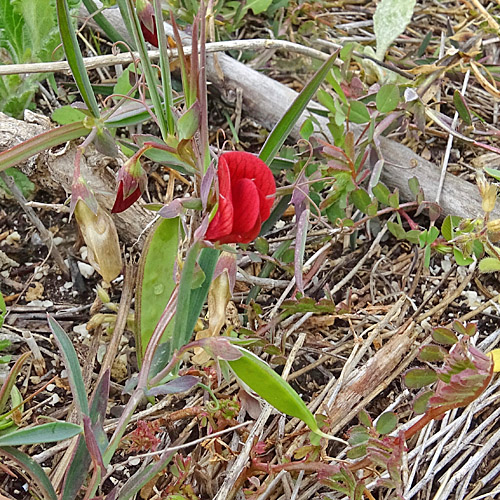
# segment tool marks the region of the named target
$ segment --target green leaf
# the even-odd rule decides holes
[[[58,421],[44,424],[30,428],[17,430],[0,437],[0,446],[19,446],[62,441],[75,436],[84,430],[81,426],[71,423]]]
[[[29,179],[25,174],[16,168],[8,168],[5,173],[13,178],[15,185],[20,189],[22,193],[25,198],[29,198],[34,190],[35,186]],[[0,179],[0,188],[4,190],[7,194],[11,195],[11,192],[2,179]]]
[[[261,13],[266,11],[270,6],[271,5],[273,0],[247,0],[246,5],[245,3],[245,8],[249,10],[252,10],[255,15],[261,14]]]
[[[0,171],[3,171],[22,162],[27,159],[36,154],[68,141],[78,138],[89,133],[89,129],[81,122],[58,127],[47,131],[6,150],[0,152]]]
[[[405,239],[406,235],[406,231],[404,229],[400,224],[391,221],[387,221],[387,226],[389,230],[393,235],[399,239]]]
[[[483,167],[483,170],[488,174],[494,178],[498,181],[500,181],[500,170],[495,169],[488,167]]]
[[[424,362],[438,362],[443,361],[448,353],[448,351],[441,346],[433,345],[427,345],[422,347],[418,355],[418,359]]]
[[[336,58],[336,54],[333,54],[320,68],[307,85],[306,85],[274,128],[269,135],[259,154],[259,158],[269,165],[289,135],[292,129],[321,84],[327,74],[331,69]]]
[[[483,273],[486,273],[500,271],[500,262],[497,258],[491,257],[484,257],[479,263],[479,271]]]
[[[376,429],[378,433],[383,435],[388,434],[394,431],[398,423],[398,419],[397,415],[393,412],[385,412],[379,417],[376,423]]]
[[[388,113],[394,110],[398,106],[400,98],[399,89],[396,84],[388,84],[382,86],[378,92],[376,96],[376,104],[377,110],[381,113]]]
[[[114,43],[118,42],[123,40],[123,36],[118,33],[118,32],[110,22],[99,10],[98,6],[91,0],[82,0],[87,10],[92,17],[92,18],[102,29],[108,38]],[[108,0],[102,1],[104,9],[108,7],[115,4],[116,2]]]
[[[10,370],[9,374],[0,387],[0,413],[2,413],[11,395],[11,392],[15,384],[17,377],[21,371],[24,364],[31,354],[31,352],[26,352],[19,356],[15,363]]]
[[[432,335],[433,338],[436,343],[444,345],[453,345],[457,343],[458,339],[456,335],[449,329],[442,327],[438,327],[433,330]]]
[[[404,377],[406,386],[413,389],[424,387],[433,383],[437,381],[437,376],[435,371],[429,368],[416,368],[410,370],[406,373]]]
[[[455,247],[454,246],[453,251],[454,257],[456,261],[456,263],[460,266],[468,266],[474,262],[474,259],[471,257],[465,257],[463,253],[459,248]]]
[[[52,114],[52,120],[62,125],[77,122],[81,122],[85,119],[87,115],[81,110],[68,105],[56,109]]]
[[[66,57],[72,73],[81,95],[89,110],[96,119],[100,116],[100,110],[90,82],[76,36],[67,2],[66,0],[56,0],[58,21],[61,38]]]
[[[303,139],[308,140],[313,133],[314,131],[314,125],[311,119],[307,118],[303,123],[300,129],[300,134]]]
[[[139,280],[137,286],[135,315],[137,328],[136,337],[136,348],[139,366],[149,341],[171,295],[175,286],[174,275],[174,268],[178,252],[179,222],[178,218],[160,220],[150,234],[144,246],[139,264]],[[169,323],[163,335],[162,343],[171,337],[173,332],[173,322]]]
[[[466,102],[463,96],[459,90],[455,89],[454,93],[453,100],[456,110],[463,121],[468,125],[472,125],[472,117]]]
[[[389,200],[390,192],[388,188],[383,184],[380,182],[372,188],[372,192],[373,194],[381,204],[388,206],[389,204]]]
[[[76,352],[71,341],[65,332],[54,318],[49,315],[47,315],[50,328],[54,336],[62,356],[63,362],[68,373],[68,379],[75,402],[81,413],[88,416],[89,410],[87,397],[81,369]]]
[[[191,139],[195,133],[198,129],[200,120],[200,108],[197,100],[179,119],[177,123],[179,139],[184,140]]]
[[[5,302],[2,294],[0,292],[0,328],[2,327],[5,319],[6,313],[7,311]]]
[[[303,421],[313,432],[318,433],[319,429],[318,425],[314,416],[300,397],[287,381],[280,376],[265,363],[252,353],[236,345],[237,349],[241,352],[242,356],[238,360],[220,362],[227,363],[236,376],[247,386],[253,391],[279,411],[290,416],[296,417]]]
[[[389,206],[395,209],[399,209],[399,192],[397,188],[396,187],[395,192],[388,196],[388,202]]]
[[[14,448],[8,446],[0,448],[0,453],[16,463],[20,466],[21,470],[25,471],[33,480],[33,481],[41,491],[44,500],[57,500],[57,496],[53,487],[50,481],[42,467],[25,453],[21,452]]]
[[[362,124],[366,123],[370,121],[370,115],[368,110],[366,106],[363,102],[359,101],[351,101],[349,108],[349,121],[358,124]]]
[[[140,23],[134,6],[132,0],[125,0],[128,21],[129,19],[133,38],[138,50],[143,72],[146,79],[147,86],[153,105],[154,111],[161,133],[161,138],[166,139],[168,135],[168,127],[166,118],[163,112],[163,104],[158,91],[158,79],[157,70],[153,68],[148,53],[145,41],[140,27]]]
[[[430,398],[434,395],[434,391],[428,390],[430,391],[426,391],[418,396],[415,400],[413,406],[413,408],[416,414],[421,414],[425,413],[428,407],[428,403]]]
[[[376,40],[376,58],[382,61],[388,49],[398,36],[402,34],[411,20],[416,2],[416,0],[381,0],[378,4],[373,18],[374,24],[374,29]]]
[[[410,190],[415,197],[417,197],[420,191],[420,184],[418,178],[414,176],[415,177],[411,177],[408,181],[408,185]]]
[[[372,201],[367,191],[363,188],[359,188],[350,194],[350,198],[357,209],[366,214],[368,205],[370,205]]]

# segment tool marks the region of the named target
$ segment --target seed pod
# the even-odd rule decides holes
[[[340,441],[346,444],[346,442],[338,438],[323,433],[319,428],[315,418],[302,399],[290,385],[289,383],[280,376],[267,364],[249,351],[238,346],[236,346],[240,351],[242,355],[239,359],[226,362],[237,378],[275,408],[281,412],[300,419],[315,433],[322,437],[329,439]]]
[[[88,249],[88,258],[89,262],[102,277],[104,281],[110,282],[120,274],[122,267],[121,254],[118,236],[115,225],[110,215],[99,206],[96,215],[92,211],[82,200],[78,200],[74,213],[79,226]]]

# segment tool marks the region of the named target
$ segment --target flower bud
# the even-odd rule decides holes
[[[140,22],[141,30],[146,41],[155,47],[159,46],[153,6],[148,0],[136,0],[136,11]]]
[[[493,211],[495,205],[497,193],[497,188],[486,180],[482,172],[478,172],[477,177],[477,182],[481,197],[482,197],[482,208],[485,213],[489,213]]]
[[[139,199],[147,184],[147,177],[145,172],[137,155],[134,155],[126,161],[124,165],[120,168],[117,179],[118,185],[117,195],[112,209],[112,213],[120,213],[128,208]]]
[[[120,274],[122,268],[121,253],[117,231],[111,216],[99,206],[96,214],[83,202],[79,200],[76,205],[74,213],[79,226],[88,249],[88,258],[89,262],[102,277],[104,281],[110,282]]]

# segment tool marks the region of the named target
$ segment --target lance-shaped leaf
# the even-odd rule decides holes
[[[17,430],[0,437],[0,447],[9,446],[19,446],[62,441],[71,438],[83,431],[81,426],[75,424],[59,421],[50,423],[43,424],[30,428]]]
[[[0,448],[0,455],[6,456],[8,458],[19,465],[21,469],[27,473],[33,481],[33,482],[39,490],[44,500],[57,500],[57,496],[53,487],[50,481],[42,467],[26,454],[16,449],[9,446]]]
[[[326,61],[300,93],[280,120],[269,135],[259,155],[264,162],[269,165],[278,151],[284,143],[292,129],[321,84],[332,67],[337,55],[336,52]]]
[[[48,314],[47,316],[50,328],[53,334],[62,356],[63,362],[68,374],[68,379],[75,402],[80,411],[84,415],[89,415],[89,410],[86,392],[81,369],[76,352],[71,341],[65,332],[56,320]]]

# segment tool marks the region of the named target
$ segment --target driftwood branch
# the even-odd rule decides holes
[[[220,93],[226,102],[236,101],[236,97],[240,91],[243,97],[243,107],[246,113],[269,130],[273,128],[297,96],[297,92],[224,54],[217,54],[217,65],[210,54],[207,60],[207,77],[211,84],[210,89]],[[399,189],[401,199],[407,201],[412,200],[413,196],[408,186],[409,178],[417,177],[427,200],[434,201],[436,197],[440,175],[440,167],[424,159],[402,144],[382,137],[380,141],[380,150],[386,162],[381,173],[381,181],[389,187]],[[477,186],[450,174],[446,174],[440,205],[444,215],[450,214],[468,218],[482,216],[481,200]],[[124,38],[128,39],[123,22],[116,10],[108,10],[104,13]],[[291,132],[292,137],[298,139],[301,125],[307,117],[306,112]],[[326,120],[316,116],[327,133]],[[493,219],[500,217],[500,209],[496,208],[492,215]],[[172,35],[172,28],[166,22],[165,26],[167,34]],[[352,129],[359,134],[361,128],[353,124]],[[190,42],[190,38],[186,36],[182,38],[187,46]],[[311,105],[320,108],[319,104],[312,103]]]

